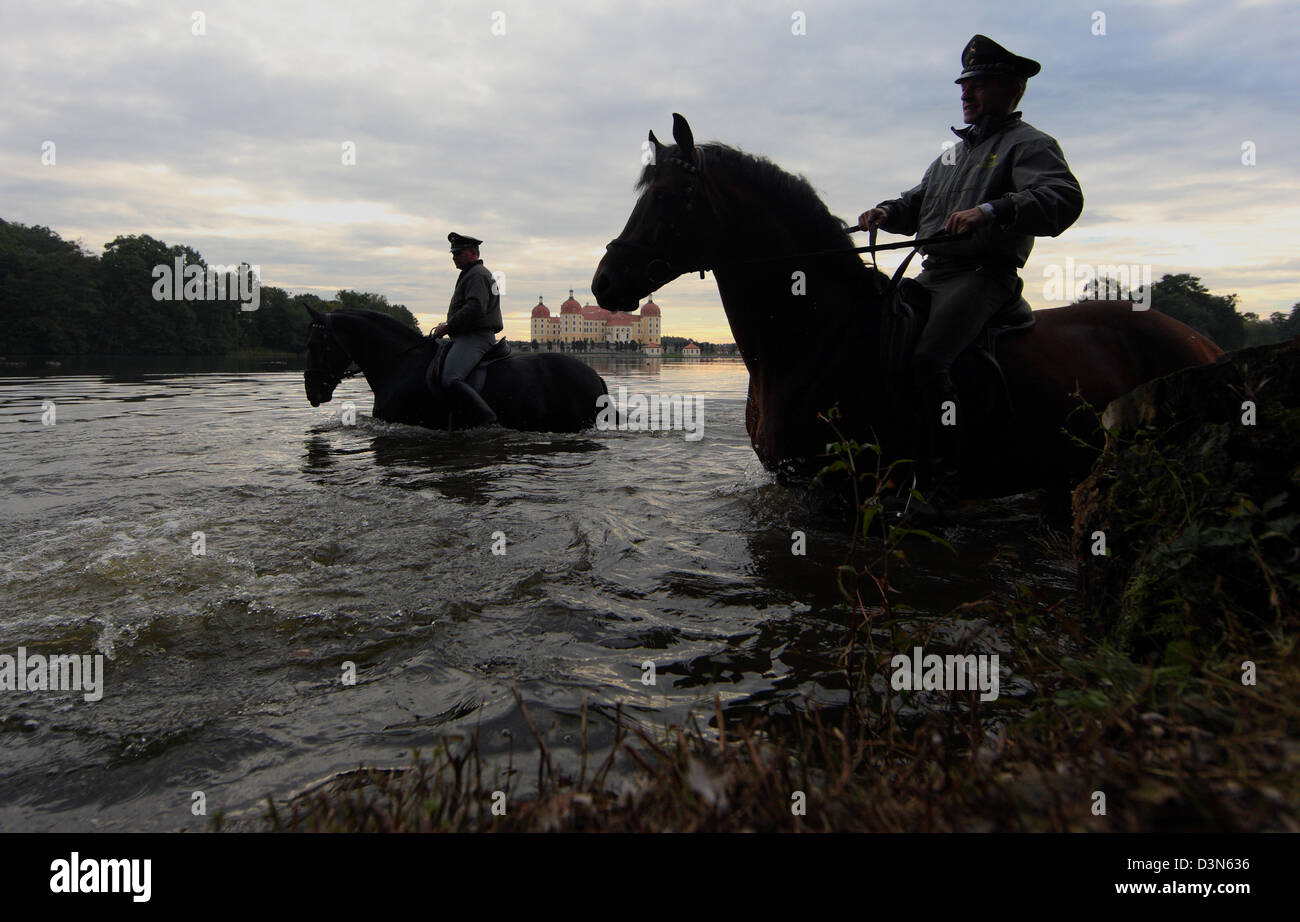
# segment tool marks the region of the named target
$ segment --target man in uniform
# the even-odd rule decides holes
[[[441,371],[440,384],[451,403],[454,419],[459,429],[496,424],[495,412],[465,381],[482,357],[495,344],[495,334],[503,329],[500,300],[495,279],[480,258],[479,251],[482,240],[453,232],[448,235],[453,262],[460,271],[449,306],[447,320],[439,324],[430,334],[434,339],[445,334],[451,336],[451,345]]]
[[[931,295],[931,314],[912,358],[913,380],[927,425],[922,444],[922,460],[928,461],[929,486],[949,499],[955,498],[956,448],[955,427],[941,425],[941,406],[957,397],[950,375],[951,364],[999,309],[1018,298],[1022,286],[1017,270],[1025,264],[1036,236],[1058,236],[1082,213],[1083,195],[1055,139],[1025,123],[1016,107],[1025,91],[1027,79],[1040,71],[1038,62],[1013,54],[983,35],[975,35],[964,48],[960,77],[964,129],[952,129],[961,141],[930,164],[920,183],[897,199],[886,201],[860,215],[859,227],[906,235],[969,234],[962,240],[922,247],[926,257],[917,280]]]

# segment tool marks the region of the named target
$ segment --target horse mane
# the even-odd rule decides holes
[[[841,244],[847,249],[851,248],[851,239],[844,229],[845,222],[831,213],[810,182],[803,176],[790,173],[765,157],[748,153],[737,148],[716,141],[696,146],[704,152],[705,171],[720,170],[729,175],[734,175],[759,187],[764,195],[789,222],[811,230],[819,245],[833,249]],[[645,166],[636,184],[635,191],[644,191],[656,178],[658,166],[652,163]],[[665,152],[677,156],[678,146],[674,145]]]
[[[330,317],[342,315],[370,321],[383,329],[384,333],[401,341],[404,346],[413,339],[421,338],[422,334],[394,317],[375,310],[358,308],[341,308],[336,310],[328,312],[326,316]]]

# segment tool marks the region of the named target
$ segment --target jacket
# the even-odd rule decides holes
[[[447,314],[447,333],[453,336],[477,332],[500,332],[503,328],[499,294],[496,293],[496,281],[481,259],[461,271],[456,283]]]
[[[941,234],[948,217],[954,212],[989,204],[993,218],[960,242],[923,246],[927,265],[990,265],[1023,268],[1030,254],[1035,236],[1057,236],[1075,222],[1083,208],[1083,196],[1079,183],[1070,170],[1055,139],[1024,122],[1017,111],[1000,122],[981,131],[974,126],[952,130],[962,140],[930,164],[920,183],[897,198],[879,204],[888,214],[881,226],[887,232],[925,237]]]

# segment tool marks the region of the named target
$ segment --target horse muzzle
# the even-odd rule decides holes
[[[635,271],[625,263],[611,259],[607,253],[598,266],[593,278],[591,288],[598,305],[608,310],[631,312],[637,309],[642,296],[648,294],[658,286],[651,284],[646,271]]]
[[[312,407],[317,407],[323,403],[327,403],[332,399],[333,387],[328,386],[320,372],[310,369],[304,372],[304,387],[307,398]]]

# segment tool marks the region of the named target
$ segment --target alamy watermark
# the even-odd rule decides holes
[[[89,703],[102,699],[104,674],[103,655],[57,655],[27,654],[26,648],[19,646],[16,655],[0,654],[0,691],[83,691],[83,699]]]
[[[1073,303],[1088,300],[1132,300],[1134,310],[1147,310],[1150,306],[1152,286],[1152,266],[1148,264],[1098,264],[1076,263],[1072,257],[1067,257],[1064,264],[1048,264],[1043,267],[1044,284],[1041,295],[1047,300]]]
[[[597,396],[596,405],[598,411],[595,423],[598,430],[636,431],[683,430],[687,441],[701,440],[704,432],[704,397],[699,395],[628,394],[626,387],[619,385],[617,400],[610,393]]]
[[[922,646],[913,647],[912,654],[897,654],[891,660],[891,687],[897,691],[936,690],[980,690],[980,701],[996,700],[999,694],[999,654],[950,654],[943,656],[936,654],[924,654]]]
[[[236,266],[188,264],[183,256],[177,256],[172,264],[154,265],[151,275],[155,280],[151,293],[156,301],[224,301],[238,298],[241,311],[255,311],[260,305],[260,265],[241,264]]]
[[[134,902],[148,902],[151,897],[151,859],[109,859],[83,858],[74,850],[67,859],[56,859],[51,864],[50,890],[54,893],[130,893]]]

